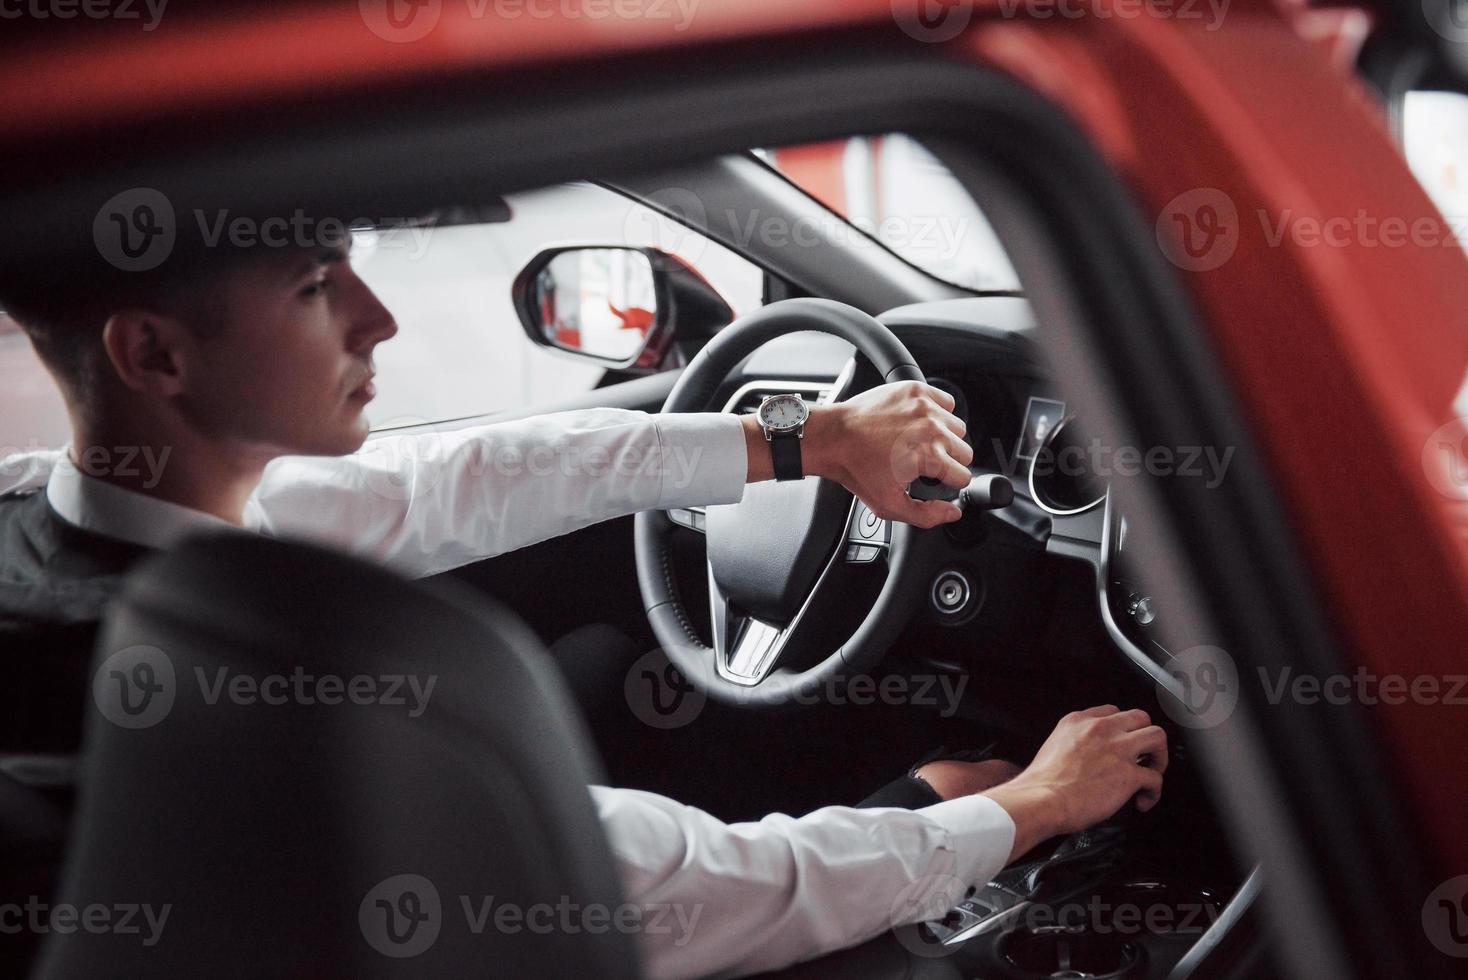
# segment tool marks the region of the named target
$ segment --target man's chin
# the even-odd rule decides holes
[[[289,451],[288,455],[321,456],[343,456],[353,454],[364,445],[370,433],[370,426],[363,416],[359,423],[347,426],[336,432],[322,433],[311,439],[303,440]]]

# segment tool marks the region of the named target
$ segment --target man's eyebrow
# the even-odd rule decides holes
[[[292,268],[291,279],[298,279],[313,273],[320,267],[347,261],[351,249],[350,242],[339,245],[326,246],[308,251]]]

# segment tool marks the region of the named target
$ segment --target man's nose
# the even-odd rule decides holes
[[[353,353],[366,353],[378,344],[395,336],[399,329],[394,317],[365,283],[357,280],[360,295],[352,316],[349,344]]]

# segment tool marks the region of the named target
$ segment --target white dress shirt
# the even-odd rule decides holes
[[[598,408],[439,433],[382,436],[347,458],[290,457],[271,462],[245,513],[246,527],[271,535],[309,539],[377,559],[410,575],[430,575],[638,510],[738,502],[748,473],[745,443],[739,418],[728,414],[657,415]],[[628,900],[644,909],[641,943],[651,977],[735,975],[771,970],[860,942],[947,909],[1002,868],[1013,844],[1014,824],[998,803],[976,795],[915,810],[828,807],[799,818],[776,814],[757,822],[732,824],[650,792],[600,787],[590,788],[621,872]],[[64,451],[26,453],[0,461],[0,491],[43,486],[56,513],[78,527],[149,547],[165,548],[193,529],[232,527],[214,517],[113,485],[83,473]]]

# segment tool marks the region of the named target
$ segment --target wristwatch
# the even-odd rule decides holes
[[[757,411],[757,418],[771,449],[774,476],[777,481],[799,480],[804,478],[801,453],[801,442],[810,410],[799,394],[786,393],[763,398]]]

